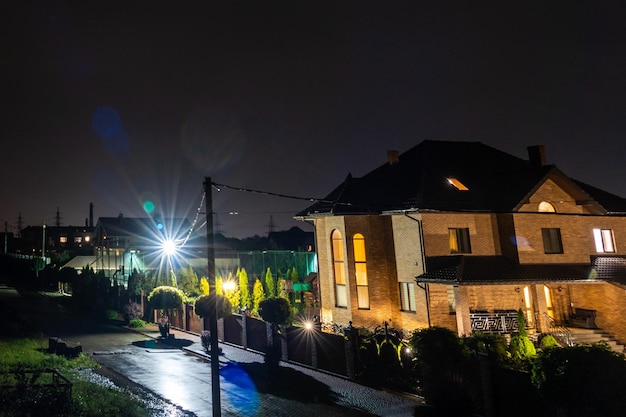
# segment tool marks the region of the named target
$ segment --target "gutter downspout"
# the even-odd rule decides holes
[[[421,259],[423,271],[425,274],[426,270],[425,258],[424,241],[424,237],[423,230],[422,221],[414,218],[405,212],[403,214],[408,218],[418,223],[418,227],[420,248]],[[416,283],[418,287],[424,290],[426,307],[427,311],[427,319],[428,327],[431,327],[430,306],[430,301],[429,303],[430,296],[429,285],[426,283],[420,284],[416,279]]]

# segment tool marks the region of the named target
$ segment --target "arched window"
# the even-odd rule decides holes
[[[344,245],[341,232],[334,229],[331,235],[333,268],[335,287],[336,307],[347,307],[347,295],[344,260]]]
[[[354,263],[356,280],[358,307],[360,309],[370,309],[367,269],[365,245],[365,240],[363,234],[358,233],[353,236],[354,256]]]
[[[538,210],[540,212],[556,212],[556,210],[553,204],[549,202],[545,201],[543,201],[539,203]]]

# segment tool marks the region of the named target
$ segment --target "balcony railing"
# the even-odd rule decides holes
[[[517,312],[513,310],[509,311],[496,311],[492,313],[488,312],[474,312],[470,313],[471,327],[472,331],[476,331],[484,333],[514,333],[519,331],[519,325],[517,317]]]

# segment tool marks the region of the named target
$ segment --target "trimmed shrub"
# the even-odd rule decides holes
[[[559,346],[557,340],[552,335],[548,334],[546,334],[541,338],[540,343],[540,348],[545,350],[546,349]]]
[[[181,307],[185,299],[184,293],[176,288],[169,286],[158,286],[148,295],[148,301],[153,308],[157,310],[168,310]]]
[[[196,299],[194,306],[194,310],[197,315],[203,318],[208,318],[212,316],[216,310],[216,302],[217,304],[217,318],[223,318],[232,315],[232,307],[230,301],[224,295],[214,294],[210,294],[208,295],[202,295]]]
[[[145,327],[146,324],[142,319],[138,318],[134,318],[129,321],[128,327],[133,328],[141,328]]]

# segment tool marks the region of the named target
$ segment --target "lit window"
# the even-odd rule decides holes
[[[74,242],[77,243],[81,243],[82,241],[82,237],[78,236],[74,238]]]
[[[593,229],[593,233],[595,242],[596,250],[599,253],[611,253],[615,252],[613,233],[611,229]]]
[[[563,252],[560,229],[558,228],[542,228],[542,233],[544,249],[544,254],[562,254]]]
[[[399,283],[400,289],[400,295],[401,311],[416,312],[415,291],[415,285],[412,283],[404,282]]]
[[[355,234],[353,238],[354,252],[354,259],[357,291],[358,309],[368,309],[370,308],[366,258],[365,245],[365,240],[363,234]]]
[[[538,207],[538,211],[541,212],[556,212],[556,210],[553,204],[550,203],[545,201],[540,202],[540,203]]]
[[[67,243],[67,237],[65,236],[60,236],[59,238],[59,242],[62,243]]]
[[[342,235],[338,230],[334,230],[331,235],[332,247],[332,255],[336,297],[336,306],[341,307],[347,307],[347,294],[344,264],[344,247]]]
[[[467,187],[457,179],[452,177],[448,177],[447,180],[450,184],[454,186],[457,190],[464,191],[470,190]]]
[[[84,242],[89,242],[90,240],[90,236],[85,236],[84,240],[86,241]]]
[[[449,239],[450,251],[452,254],[465,253],[471,253],[470,237],[469,232],[469,228],[449,228]]]

